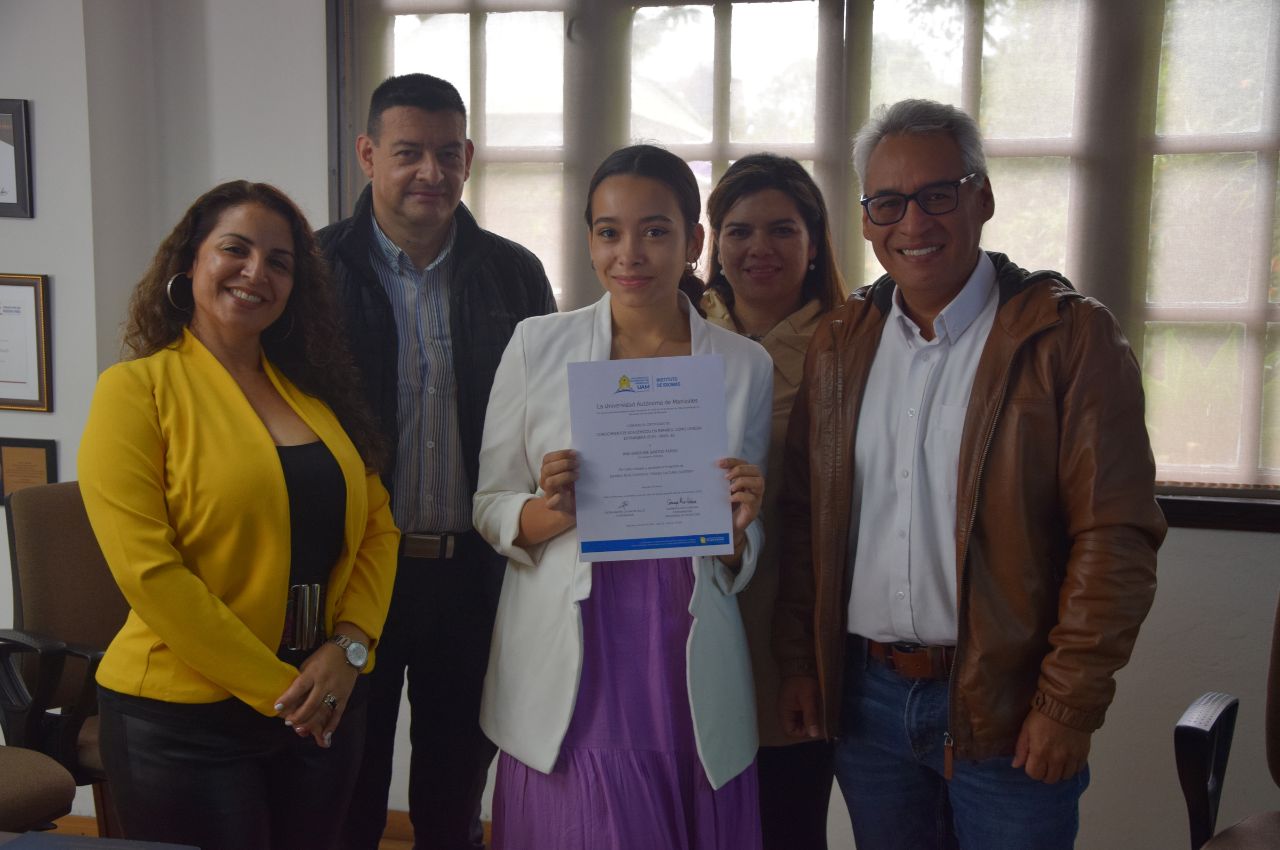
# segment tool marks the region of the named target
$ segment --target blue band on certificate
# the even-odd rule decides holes
[[[666,537],[622,539],[618,540],[581,541],[581,552],[591,553],[645,549],[656,549],[684,547],[723,546],[730,542],[730,536],[726,534],[709,534]]]

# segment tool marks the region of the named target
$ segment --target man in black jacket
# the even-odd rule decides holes
[[[390,455],[382,473],[403,538],[393,599],[371,677],[365,754],[343,839],[344,850],[375,850],[385,826],[396,724],[406,670],[411,712],[410,812],[418,850],[456,850],[483,846],[478,832],[479,803],[494,748],[478,727],[479,702],[504,563],[471,528],[471,505],[487,403],[496,368],[517,322],[526,317],[557,309],[542,265],[528,249],[480,228],[460,200],[474,150],[466,135],[465,106],[453,85],[426,74],[412,74],[386,79],[372,95],[367,131],[356,140],[360,164],[371,181],[350,216],[317,234],[333,272],[350,339],[370,406],[381,421]]]

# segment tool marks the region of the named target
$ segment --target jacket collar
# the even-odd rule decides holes
[[[366,285],[381,288],[369,258],[369,253],[373,246],[373,221],[372,184],[367,184],[355,203],[351,217],[347,221],[347,229],[340,241],[339,251],[348,267],[361,269],[363,274],[358,277]],[[455,268],[461,272],[461,264],[476,260],[476,252],[472,250],[481,231],[474,217],[464,205],[460,202],[454,214],[454,236]]]
[[[986,252],[996,269],[996,283],[999,294],[999,307],[996,318],[996,326],[1013,339],[1020,341],[1058,322],[1058,308],[1061,301],[1081,298],[1067,279],[1061,273],[1046,270],[1030,272],[1017,266],[1002,252]],[[881,320],[887,316],[892,306],[896,284],[889,275],[884,275],[869,286],[855,292],[851,298],[870,301],[879,311]],[[1043,287],[1048,297],[1033,297]]]

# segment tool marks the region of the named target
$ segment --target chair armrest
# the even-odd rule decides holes
[[[94,716],[98,713],[96,671],[105,654],[105,650],[77,643],[66,643],[65,648],[65,655],[85,660],[85,674],[76,703],[69,710],[64,710],[64,716],[68,716],[65,725],[73,728],[70,732],[70,745],[73,746],[85,718]]]
[[[0,654],[15,651],[33,651],[38,653],[51,652],[59,652],[67,646],[65,642],[33,633],[14,629],[0,629]]]
[[[1196,699],[1186,710],[1176,725],[1174,735],[1175,762],[1188,814],[1192,850],[1198,850],[1214,835],[1225,773],[1239,707],[1238,699],[1226,693],[1209,692]]]
[[[11,629],[1,629],[0,634],[0,724],[10,745],[39,749],[43,715],[49,706],[61,675],[66,654],[66,646],[64,642],[34,633]],[[19,656],[35,656],[36,662],[28,667],[26,677],[20,667],[22,662]]]

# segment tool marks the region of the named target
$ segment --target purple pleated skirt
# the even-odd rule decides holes
[[[761,844],[755,764],[717,791],[712,790],[697,755],[686,683],[686,644],[692,622],[688,609],[694,578],[689,558],[595,563],[593,567],[591,596],[581,604],[585,661],[574,711],[555,769],[548,775],[532,769],[503,752],[499,760],[493,810],[493,850],[757,850]]]

